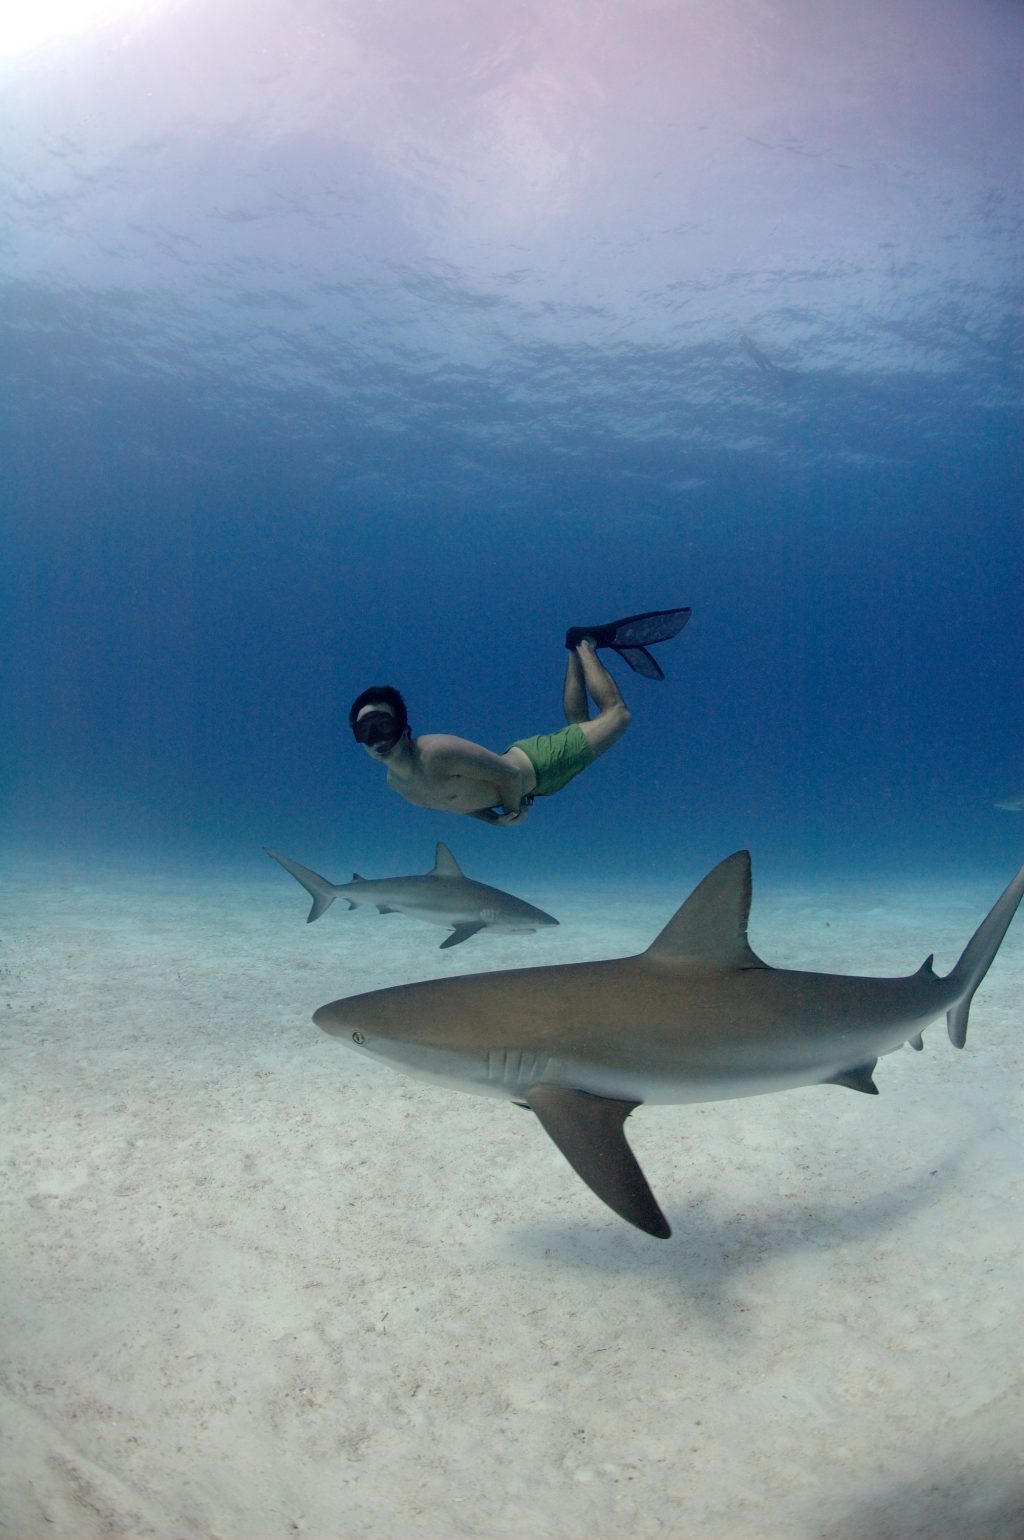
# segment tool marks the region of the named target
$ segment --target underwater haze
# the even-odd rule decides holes
[[[897,1049],[816,1084],[704,1104],[637,1106],[628,1135],[672,1237],[627,1225],[577,1175],[539,1117],[512,1105],[533,1029],[574,1059],[572,1010],[546,1024],[539,1004],[561,978],[584,1035],[611,1008],[557,972],[530,989],[465,975],[636,956],[723,857],[752,852],[751,946],[772,967],[863,977],[819,986],[847,1015],[815,1022],[797,973],[765,990],[774,1043],[710,1086],[680,1053],[678,1094],[752,1090],[803,1030],[849,1045],[880,977],[947,975],[1024,858],[1022,432],[1024,2],[1002,0],[19,0],[0,7],[0,624],[4,1243],[0,1251],[0,1531],[27,1540],[1022,1540],[1021,1210],[1024,922],[1017,916],[976,995],[964,1053],[932,1022],[922,1052]],[[561,727],[566,630],[685,605],[693,619],[654,650],[665,680],[645,679],[603,650],[633,714],[622,741],[513,827],[409,805],[350,734],[349,703],[371,683],[399,686],[415,733],[450,732],[495,749]],[[375,990],[436,1049],[416,981],[435,981],[487,1073],[455,1090],[395,1072],[357,1033],[319,1031],[375,1006],[324,1006]],[[638,1072],[669,988],[621,969],[622,1065]],[[304,920],[358,871],[373,902]],[[487,897],[454,880],[426,882],[440,841]],[[736,879],[720,954],[735,958],[746,888]],[[706,1063],[729,1066],[727,1021]]]
[[[247,865],[267,883],[264,842],[331,869],[425,870],[437,837],[511,875],[552,863],[571,881],[618,869],[671,881],[748,844],[761,870],[1009,875],[1020,857],[1021,822],[993,803],[1021,792],[1021,155],[1024,8],[1007,0],[868,0],[514,4],[475,0],[318,0],[257,7],[221,0],[121,3],[80,24],[3,40],[1,185],[6,843],[18,853],[123,862]],[[414,730],[451,731],[493,747],[559,727],[564,628],[689,603],[692,625],[659,651],[665,684],[618,671],[635,723],[621,746],[517,829],[496,830],[401,804],[347,732],[347,704],[369,682],[391,681],[406,693]]]

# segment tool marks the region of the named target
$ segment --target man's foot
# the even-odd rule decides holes
[[[608,625],[592,627],[572,627],[567,631],[565,639],[565,647],[570,650],[574,650],[582,642],[588,641],[595,647],[612,645],[612,638],[615,628],[615,622]]]
[[[569,628],[565,640],[565,647],[572,650],[588,639],[596,648],[606,647],[616,651],[632,669],[645,677],[659,680],[664,678],[663,671],[647,650],[647,646],[673,638],[686,624],[693,613],[689,606],[674,610],[646,612],[599,626]]]

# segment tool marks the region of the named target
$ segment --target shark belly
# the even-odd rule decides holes
[[[687,1105],[757,1096],[819,1083],[851,1067],[851,1060],[792,1069],[738,1064],[731,1066],[696,1065],[685,1070],[658,1072],[633,1068],[615,1068],[583,1060],[562,1059],[543,1078],[543,1084],[582,1091],[615,1100],[650,1105]]]
[[[705,1071],[683,1075],[610,1075],[602,1069],[581,1065],[575,1080],[576,1088],[586,1090],[591,1094],[649,1105],[684,1105],[737,1099],[791,1089],[817,1081],[825,1076],[735,1070],[713,1075]]]
[[[817,1082],[850,1065],[837,1063],[830,1071],[769,1073],[738,1069],[730,1073],[657,1074],[624,1068],[616,1069],[570,1056],[554,1056],[512,1046],[489,1051],[485,1065],[453,1066],[451,1062],[423,1060],[394,1066],[416,1079],[447,1089],[521,1103],[530,1091],[539,1086],[580,1091],[614,1100],[655,1105],[684,1105],[766,1094]]]

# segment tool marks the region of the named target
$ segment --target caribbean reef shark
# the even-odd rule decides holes
[[[354,873],[351,883],[335,886],[313,871],[270,850],[265,852],[279,863],[304,886],[314,899],[306,923],[317,920],[338,897],[347,902],[350,910],[366,904],[376,906],[381,914],[397,912],[431,923],[452,927],[452,934],[441,943],[442,950],[457,945],[484,929],[525,932],[559,924],[555,918],[513,895],[466,877],[445,843],[436,844],[435,864],[430,873],[382,879],[365,879]]]
[[[644,953],[615,960],[514,969],[392,987],[339,1000],[317,1009],[312,1020],[326,1032],[411,1074],[507,1099],[530,1109],[584,1182],[618,1215],[653,1236],[665,1239],[671,1231],[623,1134],[626,1117],[641,1103],[693,1103],[746,1096],[822,1083],[878,1094],[872,1076],[877,1059],[909,1041],[920,1049],[922,1028],[945,1013],[951,1042],[964,1047],[970,1005],[1024,893],[1024,866],[1005,890],[946,977],[934,974],[931,956],[911,977],[877,978],[773,969],[753,953],[746,936],[752,887],[749,852],[739,851],[712,869]]]

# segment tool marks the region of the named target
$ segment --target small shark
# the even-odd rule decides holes
[[[1002,810],[1024,812],[1024,793],[1002,800],[996,802],[995,806]]]
[[[640,1104],[714,1101],[822,1083],[878,1094],[872,1075],[878,1057],[908,1042],[920,1049],[922,1028],[944,1013],[953,1045],[965,1044],[969,1008],[1024,893],[1024,866],[1006,889],[946,977],[936,976],[931,957],[910,977],[876,978],[773,969],[756,956],[746,939],[751,890],[750,855],[740,850],[712,869],[644,953],[613,960],[497,971],[376,990],[323,1005],[312,1017],[317,1026],[404,1071],[474,1092],[498,1096],[530,1108],[579,1176],[615,1213],[653,1236],[665,1239],[671,1231],[624,1136],[625,1119]]]
[[[485,929],[525,932],[559,924],[555,918],[517,897],[466,877],[446,844],[437,843],[434,868],[426,874],[367,880],[354,873],[351,883],[335,886],[313,871],[270,850],[264,850],[308,890],[314,900],[306,922],[317,920],[338,897],[348,902],[350,910],[365,904],[375,905],[381,914],[400,912],[414,918],[452,928],[452,934],[441,943],[441,949],[451,948]]]
[[[762,373],[772,375],[785,380],[796,378],[798,371],[781,366],[763,352],[748,333],[740,334],[739,343],[751,358]]]

